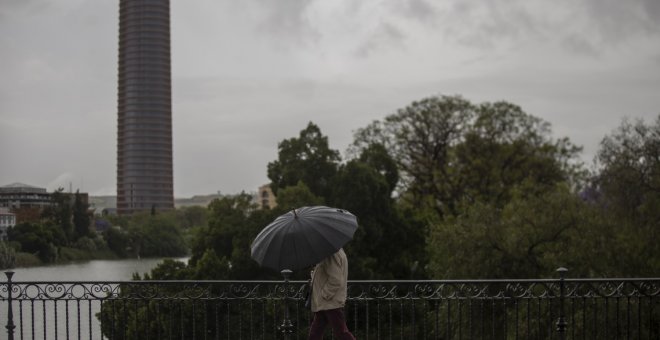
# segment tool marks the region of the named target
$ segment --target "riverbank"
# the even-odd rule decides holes
[[[109,249],[101,250],[86,250],[68,247],[60,247],[57,252],[57,256],[54,262],[43,262],[36,254],[24,252],[11,252],[11,254],[4,254],[4,260],[0,262],[0,270],[4,270],[12,268],[25,268],[66,264],[77,262],[83,262],[97,260],[126,260],[137,259],[134,257],[121,257]],[[153,258],[163,258],[161,255]]]
[[[24,267],[17,267],[10,270],[14,272],[13,281],[69,281],[73,280],[80,281],[127,281],[132,280],[133,274],[137,273],[141,275],[149,273],[168,257],[159,257],[157,258],[103,260],[76,261],[67,263],[49,264],[40,266]],[[188,261],[189,257],[174,257],[170,259],[184,262]],[[0,281],[3,281],[5,275],[0,275]]]
[[[61,247],[58,252],[58,255],[55,261],[51,263],[46,263],[42,261],[35,254],[23,252],[16,252],[14,265],[11,267],[34,267],[50,265],[63,264],[74,262],[97,260],[119,260],[120,258],[113,252],[109,250],[101,251],[87,251],[75,248]]]

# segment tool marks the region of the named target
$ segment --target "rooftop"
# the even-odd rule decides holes
[[[25,184],[23,183],[16,182],[11,184],[0,187],[0,192],[5,193],[18,193],[16,192],[25,193],[45,193],[47,192],[45,188],[42,188]]]

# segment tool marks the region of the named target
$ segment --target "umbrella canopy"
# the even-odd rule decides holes
[[[328,256],[333,254],[351,240],[358,226],[356,216],[345,210],[323,206],[314,206],[295,209],[278,217],[261,231],[254,240],[251,246],[251,257],[262,266],[280,271],[284,269],[295,270],[315,265]]]

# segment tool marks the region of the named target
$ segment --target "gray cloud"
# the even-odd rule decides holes
[[[576,0],[557,1],[554,5],[557,13],[547,13],[542,1],[498,0],[480,2],[457,1],[442,4],[421,0],[401,0],[378,5],[387,8],[387,17],[382,18],[383,23],[379,31],[369,36],[357,49],[357,55],[364,56],[381,45],[403,42],[407,37],[407,31],[395,22],[401,20],[424,25],[445,37],[466,46],[479,49],[490,50],[503,44],[518,45],[541,39],[551,39],[558,37],[561,46],[576,54],[596,56],[601,49],[613,44],[618,44],[638,34],[660,34],[660,0]],[[278,37],[278,44],[295,42],[303,44],[323,39],[324,32],[309,18],[308,11],[316,2],[311,0],[292,0],[276,1],[258,0],[266,14],[259,26],[260,32]],[[365,8],[364,4],[350,3],[346,16]],[[585,30],[584,27],[593,27],[595,30]]]
[[[479,2],[455,1],[442,8],[433,6],[422,0],[408,0],[400,3],[398,7],[403,17],[427,25],[442,34],[448,39],[469,47],[486,50],[505,44],[517,45],[539,40],[550,40],[560,36],[561,45],[569,51],[583,55],[597,56],[600,49],[626,41],[630,38],[645,34],[655,35],[660,33],[660,0],[633,0],[629,1],[611,0],[556,1],[553,5],[557,11],[549,13],[541,6],[534,6],[545,2],[501,0]]]
[[[597,0],[516,1],[512,0],[468,1],[461,0],[337,1],[231,1],[201,0],[193,2],[172,1],[172,19],[175,192],[178,197],[218,191],[252,190],[266,181],[266,164],[276,158],[278,141],[297,135],[309,120],[318,124],[334,148],[343,151],[352,139],[351,132],[423,97],[438,94],[461,94],[473,102],[505,100],[522,106],[526,111],[551,122],[558,137],[566,136],[592,153],[601,137],[615,127],[623,115],[634,117],[657,115],[660,102],[657,95],[660,85],[659,0],[604,1],[606,8],[596,8]],[[71,0],[0,0],[0,51],[0,154],[7,162],[0,173],[0,185],[18,181],[41,186],[67,180],[86,184],[83,189],[93,194],[114,193],[116,133],[117,1]]]
[[[660,65],[660,54],[656,54],[656,55],[651,57],[651,59],[655,64]]]
[[[633,0],[629,1],[607,0],[585,0],[586,19],[594,23],[598,30],[599,35],[598,38],[606,43],[618,43],[632,36],[640,34],[656,34],[660,33],[660,19],[657,18],[660,14],[656,0]]]
[[[397,4],[395,8],[400,9],[401,13],[412,19],[416,19],[422,21],[434,21],[437,15],[437,10],[425,0],[403,0],[402,2]]]
[[[595,57],[599,55],[598,51],[594,45],[583,37],[575,34],[571,34],[562,40],[562,46],[568,50],[576,54],[588,56]]]
[[[14,15],[22,13],[29,10],[32,11],[41,7],[49,6],[42,1],[38,0],[3,0],[0,4],[0,18],[8,18]]]
[[[660,29],[660,1],[654,0],[642,0],[645,11],[649,20],[654,24],[656,31]]]
[[[395,46],[401,47],[406,38],[406,34],[403,31],[393,24],[389,23],[381,23],[376,31],[367,38],[356,50],[356,54],[358,57],[365,58],[373,53],[377,53],[379,49]]]
[[[276,36],[287,41],[292,40],[299,43],[303,43],[317,35],[313,25],[307,18],[306,11],[314,2],[310,0],[282,0],[278,1],[262,0],[258,0],[267,13],[264,20],[259,26],[260,32]]]

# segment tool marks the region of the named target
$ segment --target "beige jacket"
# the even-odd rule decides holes
[[[340,250],[323,260],[322,262],[316,265],[312,274],[312,285],[311,308],[312,312],[340,308],[344,307],[347,295],[348,261],[343,249]]]

